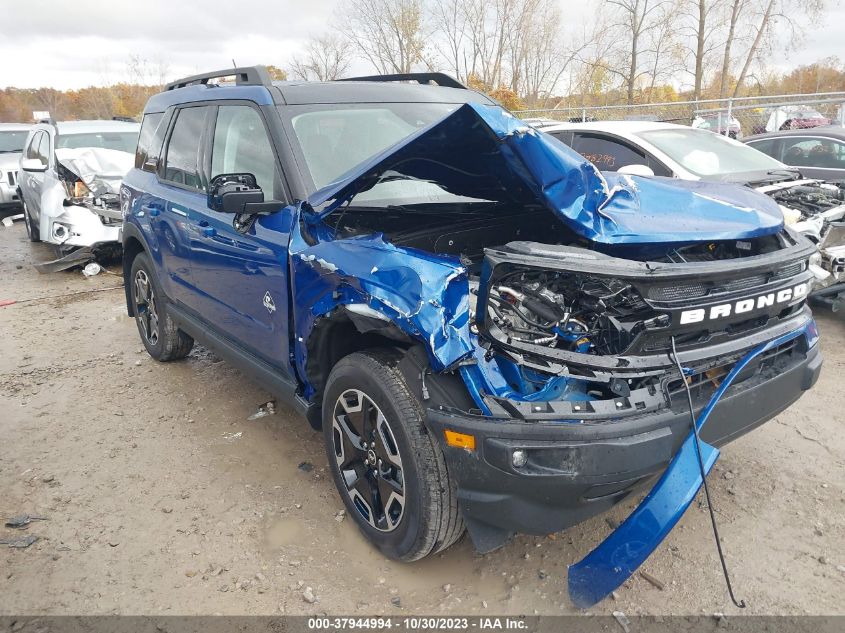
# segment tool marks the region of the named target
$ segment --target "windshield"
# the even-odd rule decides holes
[[[444,118],[458,108],[461,104],[425,103],[376,103],[286,107],[282,113],[295,112],[290,120],[313,186],[314,191],[339,180],[357,166],[419,130]],[[356,196],[353,200],[354,206],[374,206],[450,202],[471,202],[476,200],[451,194],[433,182],[414,179],[396,172],[387,172],[378,184]]]
[[[780,170],[786,168],[782,163],[738,141],[707,131],[684,128],[673,128],[640,132],[635,135],[648,142],[690,172],[701,177],[710,177],[741,173]]]
[[[4,131],[0,132],[0,153],[22,152],[28,134],[27,130]]]
[[[83,148],[96,148],[111,149],[131,153],[135,152],[138,136],[138,131],[132,132],[97,132],[59,135],[56,140],[56,148],[78,149]]]

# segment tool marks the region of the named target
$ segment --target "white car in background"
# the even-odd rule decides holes
[[[0,123],[0,213],[17,212],[21,207],[21,202],[17,190],[17,181],[19,164],[23,148],[31,126],[25,124],[7,123]]]
[[[31,127],[20,162],[18,186],[24,207],[24,218],[29,239],[34,242],[43,241],[56,245],[59,259],[48,264],[47,270],[58,270],[94,259],[98,254],[119,251],[122,216],[119,204],[119,189],[123,177],[133,165],[140,125],[133,122],[106,120],[41,123]]]
[[[816,296],[845,296],[845,184],[804,178],[799,169],[789,167],[773,158],[736,140],[704,130],[670,123],[635,121],[604,121],[588,123],[565,123],[541,127],[542,131],[553,136],[587,158],[603,171],[615,171],[634,175],[666,177],[727,183],[750,187],[773,198],[782,209],[786,223],[818,244],[820,251],[814,266],[820,289]]]

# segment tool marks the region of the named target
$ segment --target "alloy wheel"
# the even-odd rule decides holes
[[[136,271],[134,282],[134,298],[136,317],[138,321],[141,325],[146,339],[149,344],[153,346],[157,344],[159,337],[159,319],[157,309],[155,292],[147,274],[143,269]]]
[[[404,514],[406,497],[402,461],[397,441],[388,421],[377,405],[363,391],[350,389],[342,393],[336,401],[333,414],[333,451],[346,491],[353,505],[368,524],[381,532],[390,532],[398,527]]]

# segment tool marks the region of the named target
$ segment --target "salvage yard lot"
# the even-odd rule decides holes
[[[186,361],[159,365],[144,352],[120,289],[58,297],[69,293],[120,286],[122,277],[105,274],[86,280],[79,270],[40,276],[31,264],[52,257],[45,246],[28,244],[22,223],[0,230],[0,298],[19,301],[0,310],[0,513],[5,518],[26,513],[48,517],[20,531],[0,527],[0,538],[29,533],[40,539],[25,550],[0,547],[0,614],[167,614],[458,613],[556,614],[576,612],[566,594],[566,567],[590,550],[632,506],[633,502],[563,533],[545,537],[520,536],[498,552],[478,556],[467,539],[442,554],[409,566],[386,560],[366,544],[348,517],[326,470],[322,436],[281,405],[275,415],[247,420],[270,396],[198,345]],[[787,412],[725,448],[710,479],[735,586],[753,614],[845,614],[845,389],[845,322],[824,312],[818,316],[826,362],[818,385]],[[642,569],[665,586],[661,589],[637,574],[592,613],[661,614],[736,613],[727,598],[705,508],[699,499]],[[304,600],[307,586],[317,602]]]

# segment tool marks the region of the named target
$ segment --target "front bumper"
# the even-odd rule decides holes
[[[91,247],[108,243],[119,243],[122,223],[118,221],[107,225],[97,213],[83,205],[69,205],[56,209],[56,214],[42,213],[40,227],[42,240],[51,243],[58,245],[67,250],[79,247]]]
[[[16,187],[5,182],[0,182],[0,209],[22,208],[22,204],[19,196]]]
[[[605,511],[663,472],[690,432],[690,417],[685,397],[673,397],[670,407],[638,416],[581,423],[551,423],[488,418],[444,409],[428,411],[428,423],[442,444],[451,473],[457,483],[459,502],[473,542],[480,551],[489,551],[502,545],[516,532],[540,535],[560,531]],[[784,362],[775,369],[762,370],[759,363],[748,365],[743,378],[726,391],[701,433],[702,440],[718,447],[748,432],[785,410],[816,382],[823,362],[817,345],[810,347],[803,335]],[[473,435],[477,439],[475,452],[444,445],[445,429]],[[528,462],[519,469],[512,465],[513,450],[522,449],[528,454]],[[695,406],[696,417],[707,402],[700,401]]]

